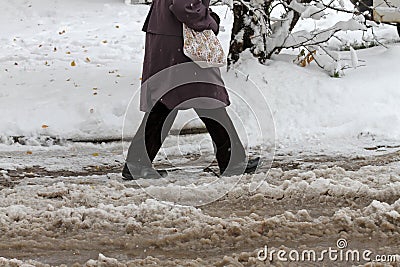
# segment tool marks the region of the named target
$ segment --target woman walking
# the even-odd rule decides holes
[[[144,178],[159,178],[160,174],[152,167],[152,163],[168,133],[179,110],[193,108],[205,125],[213,141],[219,168],[222,175],[237,175],[254,171],[259,163],[259,158],[247,161],[244,148],[234,127],[225,109],[230,103],[229,98],[218,68],[201,68],[194,63],[183,52],[183,23],[196,31],[211,30],[217,35],[219,30],[219,17],[209,9],[209,0],[153,0],[150,10],[147,16],[142,30],[146,32],[145,53],[143,67],[140,103],[140,108],[145,114],[141,124],[131,143],[122,175],[125,180]]]

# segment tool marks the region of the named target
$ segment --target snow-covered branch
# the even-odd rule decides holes
[[[334,26],[327,28],[316,28],[311,31],[296,31],[296,24],[303,19],[307,19],[320,20],[325,18],[326,14],[326,10],[330,9],[341,12],[351,13],[355,12],[346,9],[342,0],[330,0],[328,2],[321,0],[233,0],[234,23],[232,32],[231,43],[228,59],[229,64],[234,64],[239,58],[242,51],[249,49],[255,57],[257,57],[262,64],[273,55],[286,48],[304,48],[307,50],[311,46],[320,47],[319,51],[326,53],[327,49],[326,46],[328,41],[341,31],[366,31],[365,20],[359,20],[355,14],[352,19],[345,21],[338,21]],[[280,12],[280,18],[273,17]],[[332,64],[337,64],[336,60],[332,60]]]

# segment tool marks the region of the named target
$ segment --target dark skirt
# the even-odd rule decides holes
[[[156,102],[160,101],[169,109],[179,108],[177,109],[200,108],[209,109],[228,106],[230,103],[227,91],[224,85],[219,68],[201,68],[194,63],[183,52],[183,38],[178,36],[174,36],[146,33],[145,54],[143,65],[140,107],[142,111],[149,112]]]

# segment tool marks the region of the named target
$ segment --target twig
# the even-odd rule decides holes
[[[379,44],[387,49],[388,47],[378,40],[377,36],[375,34],[373,27],[371,28],[372,30],[372,35],[374,36],[374,40]]]
[[[338,8],[327,5],[323,3],[320,3],[328,9],[331,9],[336,11],[341,12],[352,14],[354,14],[354,11],[350,11],[345,9]]]
[[[324,8],[311,14],[311,15],[308,17],[313,18],[311,17],[321,12],[325,11],[328,7],[329,6],[336,0],[331,0],[331,2],[327,5],[324,4]]]
[[[313,57],[315,62],[320,68],[324,69],[324,66],[321,65],[316,58],[317,57]],[[303,47],[310,53],[312,53],[312,51],[306,46]]]

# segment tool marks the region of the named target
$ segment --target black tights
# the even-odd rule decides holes
[[[158,102],[150,112],[146,113],[138,130],[133,139],[128,152],[127,163],[135,165],[150,166],[155,158],[170,130],[177,114],[177,110],[170,110],[163,104]],[[195,111],[205,125],[212,139],[216,156],[221,174],[228,166],[233,166],[241,163],[245,161],[245,151],[232,122],[225,108],[209,109],[202,109],[194,108]]]

